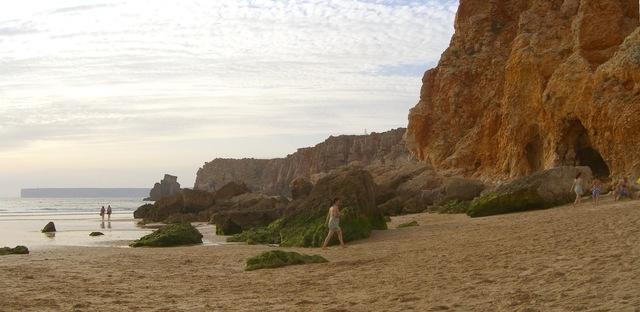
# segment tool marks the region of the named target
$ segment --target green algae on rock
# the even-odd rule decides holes
[[[145,246],[152,247],[165,247],[200,244],[202,243],[202,234],[194,227],[188,223],[178,223],[174,224],[169,224],[162,227],[150,234],[146,235],[130,244],[131,247],[141,247]]]
[[[275,268],[293,265],[298,265],[316,263],[324,263],[328,262],[326,259],[318,255],[307,255],[294,252],[287,252],[279,250],[275,250],[271,251],[265,252],[257,256],[250,258],[246,261],[246,270],[249,271],[260,269]]]
[[[29,251],[27,247],[19,245],[14,248],[6,247],[0,248],[0,255],[22,254],[29,254]]]

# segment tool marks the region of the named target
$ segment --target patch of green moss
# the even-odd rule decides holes
[[[523,211],[548,208],[554,205],[554,203],[547,203],[539,196],[535,190],[529,189],[524,189],[519,191],[511,193],[492,193],[486,194],[475,199],[470,204],[467,213],[470,217],[479,217]]]
[[[442,205],[436,210],[438,213],[449,214],[455,214],[466,213],[469,209],[471,202],[472,201],[466,201],[452,200]]]
[[[413,220],[415,221],[412,221],[404,223],[398,225],[397,228],[401,228],[414,227],[419,225],[417,221]]]
[[[287,252],[279,250],[265,252],[246,261],[246,270],[250,271],[259,269],[274,268],[282,267],[292,265],[298,265],[314,263],[324,263],[328,262],[326,259],[318,255],[306,255],[295,252]]]
[[[300,213],[290,217],[281,218],[275,221],[266,227],[254,228],[235,235],[227,239],[228,242],[246,242],[249,244],[279,244],[283,246],[314,247],[321,247],[329,229],[325,225],[326,217],[324,214],[319,216],[312,213]],[[368,218],[354,214],[350,209],[346,208],[343,212],[340,225],[343,232],[343,238],[346,242],[369,237],[371,230],[378,230],[387,228],[383,215],[378,218]],[[329,244],[337,244],[337,235]]]
[[[140,247],[144,246],[155,247],[164,247],[184,245],[202,244],[202,234],[194,227],[188,223],[181,223],[179,224],[170,224],[162,227],[152,233],[141,238],[129,245],[132,247]]]
[[[14,248],[6,247],[0,248],[0,255],[23,254],[29,254],[29,251],[27,247],[23,246],[17,246]]]

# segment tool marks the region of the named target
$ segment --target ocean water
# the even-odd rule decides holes
[[[130,242],[152,232],[155,227],[146,227],[138,225],[138,220],[133,219],[133,211],[145,203],[139,198],[0,198],[0,247],[8,246],[25,245],[32,251],[67,246],[83,246],[128,247]],[[203,241],[205,245],[216,245],[223,244],[226,239],[215,235],[215,226],[201,223],[195,225],[204,236]],[[111,205],[113,213],[110,219],[99,217],[100,207]],[[53,234],[41,233],[41,229],[50,221],[54,222],[57,232]],[[89,232],[98,231],[106,235],[95,237],[90,237]]]
[[[0,217],[13,216],[40,215],[88,214],[86,215],[98,214],[101,206],[111,205],[114,213],[121,214],[132,214],[135,209],[145,203],[139,198],[0,198]]]
[[[109,246],[126,247],[130,241],[150,233],[152,229],[140,227],[133,217],[133,211],[144,203],[138,198],[0,198],[0,247],[8,246],[25,245],[32,251],[63,246]],[[113,213],[110,219],[102,220],[99,214],[100,208],[111,204]],[[50,221],[54,222],[58,231],[54,234],[44,234],[39,231]],[[91,231],[103,232],[105,236],[93,237],[88,236]]]

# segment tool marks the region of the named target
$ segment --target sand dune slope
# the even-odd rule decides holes
[[[333,248],[328,251],[304,249],[298,251],[323,254],[331,263],[243,272],[244,259],[272,248],[264,246],[222,246],[161,249],[75,248],[54,249],[25,256],[7,256],[0,258],[0,311],[640,311],[640,202],[614,203],[606,200],[599,208],[584,204],[575,209],[569,206],[549,210],[474,219],[461,215],[442,215],[422,214],[398,217],[389,226],[410,220],[418,220],[420,227],[377,232],[370,239],[351,244],[348,249]]]

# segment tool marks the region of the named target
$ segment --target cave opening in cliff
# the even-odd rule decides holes
[[[530,171],[532,173],[536,172],[542,169],[543,161],[542,163],[543,153],[543,144],[542,139],[538,133],[537,132],[535,136],[529,142],[525,147],[525,152]]]
[[[588,166],[592,170],[594,177],[604,180],[608,180],[610,175],[610,169],[600,152],[594,147],[593,147],[587,130],[580,121],[576,119],[567,121],[561,146],[566,149],[560,155],[564,155],[563,160],[563,164],[567,165],[582,166]]]

